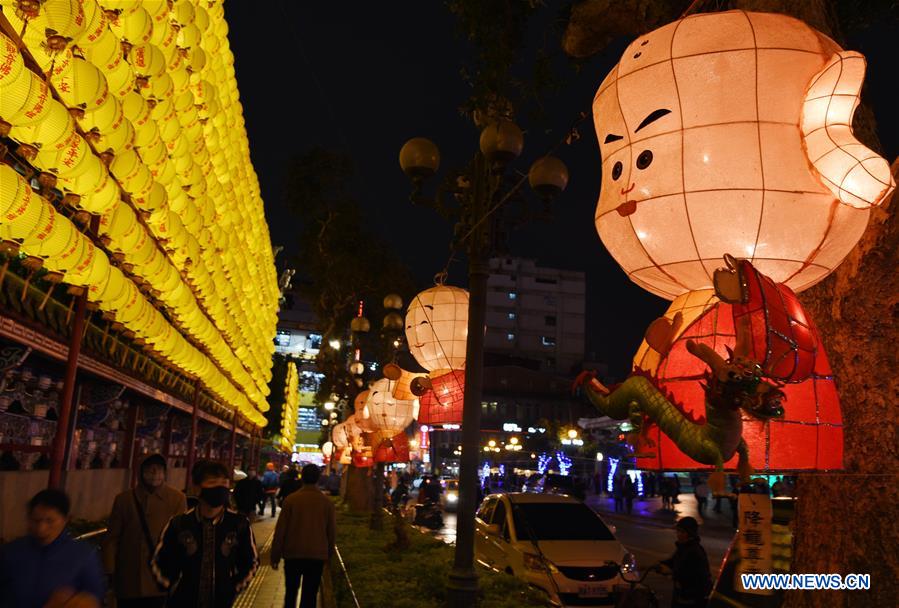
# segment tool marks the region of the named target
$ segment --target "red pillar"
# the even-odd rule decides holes
[[[171,448],[171,443],[173,428],[173,423],[175,415],[176,415],[174,409],[170,409],[168,413],[164,431],[163,448],[163,456],[168,464],[170,456]]]
[[[192,418],[191,429],[188,441],[188,450],[186,462],[186,471],[185,490],[189,490],[191,482],[191,471],[196,459],[196,439],[198,427],[199,395],[200,397],[200,383],[199,378],[195,381],[194,388],[194,392],[192,408]]]
[[[239,416],[236,409],[235,409],[232,420],[231,439],[229,453],[229,472],[234,471],[236,443],[236,431],[238,418]]]
[[[71,329],[61,402],[56,429],[51,449],[51,460],[48,487],[53,488],[62,488],[64,484],[63,475],[63,469],[68,449],[67,445],[69,424],[71,419],[77,372],[77,366],[84,329],[87,299],[85,290],[76,300],[73,324]]]
[[[138,459],[140,452],[138,448],[139,440],[137,437],[137,432],[140,416],[140,405],[134,404],[129,411],[126,432],[125,441],[124,456],[123,460],[126,466],[129,470],[129,487],[133,487],[136,483],[137,479]]]

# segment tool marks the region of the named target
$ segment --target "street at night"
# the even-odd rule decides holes
[[[280,0],[0,0],[0,608],[568,608],[894,608],[899,605],[899,406],[899,212],[895,201],[899,162],[899,2],[834,0],[462,0],[341,3]]]

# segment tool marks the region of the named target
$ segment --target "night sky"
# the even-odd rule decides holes
[[[260,180],[273,244],[284,245],[288,254],[295,248],[296,222],[284,205],[287,170],[292,157],[315,146],[347,151],[356,163],[357,178],[352,190],[365,208],[374,229],[392,242],[424,288],[447,261],[451,228],[430,209],[411,206],[408,200],[409,185],[398,164],[398,149],[411,137],[424,136],[433,140],[441,149],[441,171],[465,164],[476,151],[478,132],[457,110],[470,94],[458,72],[473,51],[457,34],[454,18],[440,1],[411,0],[382,3],[257,2],[228,0],[225,7],[253,163]],[[600,157],[591,119],[581,124],[581,140],[560,152],[572,175],[567,191],[554,202],[553,222],[527,225],[514,233],[509,246],[513,254],[536,259],[544,265],[587,272],[587,355],[608,362],[619,378],[626,372],[646,326],[666,309],[667,303],[631,283],[602,246],[592,222],[600,181]],[[523,119],[519,124],[525,131],[525,152],[514,166],[523,171],[557,141],[582,111],[588,111],[597,87],[629,41],[622,40],[587,62],[577,74],[559,57],[560,72],[567,78],[563,89],[547,101],[546,118],[535,130]],[[896,44],[899,28],[896,23],[880,24],[850,41],[850,47],[867,55],[869,72],[863,97],[874,109],[886,158],[893,160],[899,153],[899,121],[895,114]],[[451,266],[449,283],[466,284],[464,263]],[[544,36],[538,27],[533,37]],[[279,269],[286,259],[279,255]]]

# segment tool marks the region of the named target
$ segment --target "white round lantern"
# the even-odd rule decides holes
[[[362,412],[362,417],[366,423],[363,428],[395,434],[404,430],[417,416],[419,404],[417,399],[409,400],[398,400],[392,396],[397,383],[385,378],[374,382],[371,386],[367,400]]]
[[[468,313],[469,295],[467,291],[461,288],[439,285],[421,292],[414,297],[407,311],[405,322],[405,332],[410,351],[421,366],[430,371],[454,369],[464,369],[465,365],[468,327]]]
[[[334,454],[335,448],[335,444],[330,441],[326,441],[321,447],[321,451],[324,457],[330,458]]]
[[[798,292],[820,281],[840,263],[858,241],[866,227],[871,206],[879,204],[895,185],[886,161],[853,138],[851,125],[865,71],[864,56],[843,50],[829,38],[800,21],[784,15],[733,11],[697,14],[659,28],[635,40],[603,82],[592,104],[602,159],[602,186],[594,220],[603,243],[634,282],[665,299],[712,286],[712,275],[725,253],[748,259],[762,273]]]

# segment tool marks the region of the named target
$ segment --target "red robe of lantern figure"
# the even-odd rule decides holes
[[[461,424],[463,412],[465,370],[452,370],[441,375],[431,378],[431,390],[420,398],[420,406],[418,420],[420,424]]]
[[[396,462],[408,462],[410,458],[409,441],[404,431],[391,437],[387,437],[379,438],[377,446],[373,446],[373,458],[375,462],[391,463]]]
[[[785,397],[783,401],[784,416],[763,421],[744,413],[742,435],[749,448],[749,462],[755,470],[826,470],[842,468],[842,422],[838,396],[832,372],[817,330],[792,291],[762,275],[748,261],[729,258],[729,270],[716,273],[717,298],[712,290],[693,292],[675,300],[666,315],[671,333],[670,346],[659,353],[644,343],[635,358],[636,372],[649,375],[653,381],[688,418],[699,423],[705,423],[705,391],[702,387],[708,365],[687,350],[687,341],[706,345],[726,359],[736,344],[736,323],[745,318],[749,330],[750,358],[761,365],[765,377],[778,383]],[[709,467],[690,458],[655,424],[648,423],[636,439],[637,466],[641,468],[673,470],[703,469]],[[735,455],[725,466],[734,469],[738,460]]]

